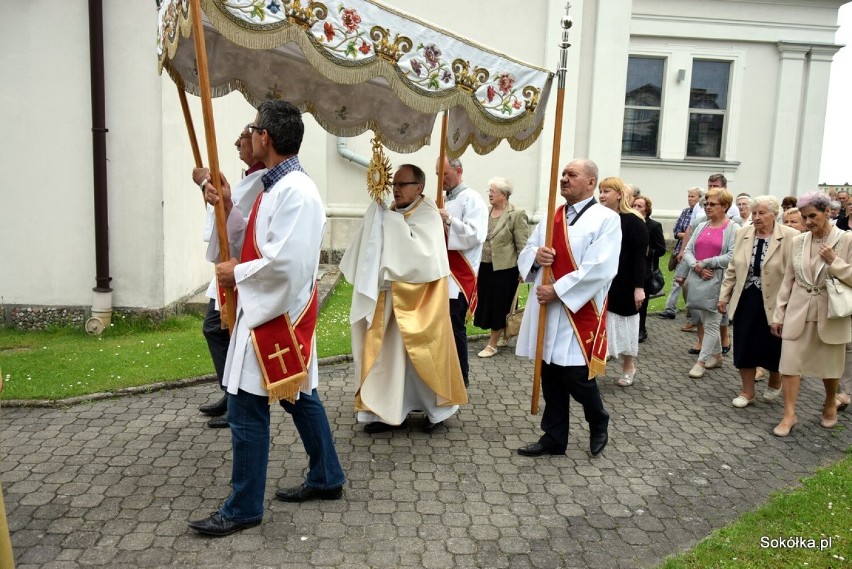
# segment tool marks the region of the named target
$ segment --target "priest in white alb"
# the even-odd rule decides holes
[[[365,432],[376,433],[402,427],[411,411],[422,411],[426,416],[425,431],[429,433],[458,411],[458,406],[468,401],[454,342],[452,328],[447,308],[449,267],[442,220],[433,200],[423,195],[426,174],[417,166],[406,164],[397,169],[393,179],[393,203],[389,209],[382,203],[374,202],[367,211],[363,225],[341,261],[340,267],[346,279],[354,285],[350,318],[352,337],[352,351],[359,382],[355,405],[359,422],[366,423]]]

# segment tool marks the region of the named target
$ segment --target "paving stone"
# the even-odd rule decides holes
[[[743,513],[762,505],[773,491],[789,488],[824,464],[842,458],[851,441],[848,430],[824,431],[816,421],[801,420],[793,437],[778,440],[769,432],[780,416],[781,404],[763,404],[740,411],[729,406],[740,380],[729,364],[682,393],[672,389],[672,380],[685,382],[692,360],[685,351],[694,338],[678,332],[680,322],[649,318],[649,339],[639,356],[641,380],[627,390],[612,385],[620,364],[611,362],[607,378],[598,382],[611,418],[609,447],[599,458],[588,455],[588,429],[578,405],[572,403],[571,435],[566,456],[533,458],[518,456],[515,449],[539,438],[539,418],[528,414],[532,365],[504,350],[488,360],[472,357],[470,400],[443,430],[429,436],[420,431],[421,416],[412,417],[409,429],[370,436],[356,423],[352,407],[357,383],[352,363],[321,366],[322,393],[348,480],[343,500],[288,505],[273,500],[274,489],[301,484],[308,461],[289,415],[273,411],[266,511],[262,525],[216,541],[199,537],[187,529],[187,522],[214,512],[229,491],[231,458],[228,431],[208,429],[196,406],[211,399],[211,384],[52,409],[5,408],[0,419],[2,481],[18,569],[173,567],[192,569],[222,566],[238,569],[305,567],[546,567],[655,568],[665,557],[690,546]],[[822,400],[821,382],[803,381],[799,403],[816,417]],[[473,355],[485,344],[477,339],[469,345]]]

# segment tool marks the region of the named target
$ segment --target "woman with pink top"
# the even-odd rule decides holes
[[[686,281],[689,291],[687,306],[697,314],[704,327],[704,337],[698,360],[689,372],[689,377],[696,378],[703,377],[705,370],[722,367],[723,358],[719,327],[722,317],[717,308],[721,287],[726,269],[732,258],[736,232],[740,226],[726,217],[726,213],[734,201],[732,195],[726,188],[712,188],[706,193],[705,210],[708,220],[700,224],[694,232],[686,248],[683,259],[690,271]]]

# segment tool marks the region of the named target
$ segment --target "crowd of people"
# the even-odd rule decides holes
[[[531,283],[530,302],[543,308],[524,310],[515,355],[541,360],[541,388],[545,403],[539,440],[516,450],[523,456],[564,455],[568,444],[571,397],[581,404],[590,435],[589,452],[596,457],[607,447],[609,419],[596,379],[605,375],[608,358],[621,359],[621,372],[614,383],[626,389],[636,381],[639,344],[648,338],[644,323],[650,296],[662,296],[664,281],[658,265],[666,250],[661,224],[652,219],[652,198],[614,176],[601,180],[595,163],[581,158],[566,164],[560,182],[561,204],[552,219],[544,219],[531,229],[526,213],[509,202],[514,186],[501,176],[488,181],[489,206],[463,179],[464,168],[458,159],[439,159],[435,168],[444,193],[437,202],[424,194],[427,173],[413,163],[400,166],[393,175],[391,202],[373,201],[339,267],[354,287],[350,315],[356,390],[354,406],[358,422],[369,435],[408,426],[412,413],[423,414],[422,431],[433,434],[468,401],[469,374],[466,323],[471,322],[491,332],[478,357],[491,358],[508,345],[507,320],[520,283]],[[341,499],[346,478],[318,390],[316,342],[318,264],[326,220],[318,190],[298,160],[304,129],[299,110],[285,101],[265,101],[234,144],[250,170],[233,189],[223,175],[214,185],[206,168],[192,171],[210,207],[224,208],[229,248],[223,257],[209,211],[207,257],[216,266],[204,331],[224,396],[199,408],[211,418],[210,427],[230,427],[233,458],[230,495],[215,513],[188,526],[203,535],[224,536],[261,523],[270,443],[270,404],[277,402],[291,415],[308,457],[307,477],[299,487],[277,490],[276,498],[289,502]],[[784,415],[773,433],[786,437],[796,424],[796,402],[802,375],[823,377],[826,397],[820,424],[827,429],[837,424],[837,411],[849,404],[852,350],[852,319],[828,319],[826,281],[835,278],[852,286],[852,236],[841,229],[846,215],[846,199],[833,221],[831,200],[820,193],[781,203],[771,196],[731,195],[723,175],[710,176],[707,190],[690,188],[688,202],[674,227],[675,246],[669,268],[677,273],[662,317],[676,318],[678,296],[685,295],[690,320],[700,331],[698,357],[688,376],[700,380],[706,370],[721,367],[731,342],[727,321],[733,322],[733,360],[742,377],[742,389],[732,405],[743,408],[755,402],[755,382],[761,372],[770,376],[763,400],[784,399]],[[228,337],[219,324],[220,287],[236,287],[236,320]]]

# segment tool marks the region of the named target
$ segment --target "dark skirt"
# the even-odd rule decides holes
[[[781,352],[781,339],[772,335],[766,318],[761,290],[753,285],[743,290],[739,300],[733,322],[733,359],[734,365],[737,369],[762,367],[770,371],[778,371]]]
[[[474,316],[474,325],[482,329],[495,330],[502,330],[506,324],[506,318],[512,307],[512,301],[519,283],[519,272],[516,267],[494,271],[492,263],[480,263],[477,282],[478,304]]]

